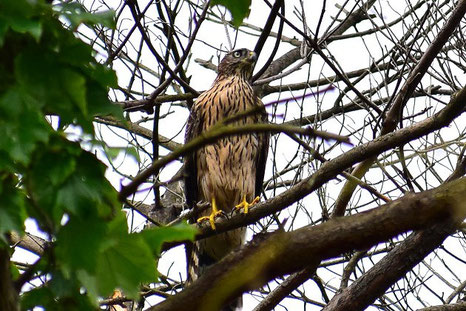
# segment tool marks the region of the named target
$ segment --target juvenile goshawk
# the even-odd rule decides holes
[[[198,201],[211,202],[211,209],[199,214],[198,222],[207,219],[215,230],[215,217],[222,212],[229,214],[233,208],[243,209],[246,214],[250,205],[258,201],[262,187],[267,156],[269,139],[267,133],[249,133],[224,137],[211,144],[205,146],[185,158],[185,192],[188,205],[195,208]],[[267,117],[264,106],[261,101],[254,93],[250,83],[254,65],[257,57],[255,53],[245,49],[238,49],[229,53],[223,58],[218,67],[218,75],[210,89],[199,96],[192,107],[186,130],[186,143],[224,119],[246,111],[252,112],[232,121],[230,125],[240,126],[245,124],[266,123]],[[188,281],[195,281],[207,267],[218,261],[231,251],[245,242],[245,228],[240,228],[195,242],[188,254]],[[242,302],[235,301],[224,310],[232,310]]]

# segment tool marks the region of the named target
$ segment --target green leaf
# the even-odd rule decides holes
[[[37,106],[48,113],[59,115],[62,125],[75,124],[80,125],[85,132],[93,134],[94,129],[92,121],[94,116],[111,114],[118,118],[123,119],[121,107],[111,104],[108,98],[108,84],[116,85],[116,76],[112,70],[106,69],[100,64],[89,64],[89,58],[82,58],[81,68],[75,68],[78,59],[73,60],[73,65],[65,62],[69,56],[61,56],[54,51],[45,50],[41,48],[31,48],[15,57],[15,73],[23,94],[28,94],[34,99]],[[70,39],[73,46],[77,43]]]
[[[57,257],[61,264],[61,268],[67,277],[74,272],[82,269],[92,274],[95,274],[99,253],[102,244],[106,237],[106,227],[104,222],[100,219],[96,217],[92,217],[85,219],[80,219],[77,217],[70,217],[69,221],[60,231],[57,236],[57,242],[56,251]]]
[[[132,146],[126,147],[109,147],[104,145],[104,151],[109,158],[113,161],[121,154],[119,153],[123,153],[132,157],[138,162],[140,162],[140,159],[139,154],[136,148]]]
[[[60,51],[59,55],[57,55],[60,62],[79,67],[88,66],[96,60],[92,56],[93,51],[92,47],[77,39],[76,37],[63,34],[60,38]],[[81,68],[85,70],[86,73],[87,67]],[[102,85],[105,87],[107,85]]]
[[[156,279],[156,265],[150,248],[140,234],[128,234],[122,231],[123,228],[127,228],[126,223],[126,218],[122,212],[117,215],[109,232],[109,238],[111,237],[114,243],[109,245],[104,249],[99,257],[97,268],[97,285],[99,293],[103,295],[108,295],[117,287],[123,290],[128,297],[137,298],[140,284],[146,282],[154,282]]]
[[[87,98],[88,104],[89,114],[93,116],[100,116],[111,115],[115,117],[119,120],[123,120],[123,111],[121,107],[117,105],[111,104],[108,98],[108,93],[106,88],[103,88],[96,83],[87,83]]]
[[[71,100],[80,110],[82,114],[86,117],[88,117],[88,113],[86,95],[86,79],[80,74],[72,70],[64,68],[60,72],[60,78],[65,91]]]
[[[115,287],[121,288],[128,297],[137,298],[140,285],[145,282],[154,282],[156,279],[156,270],[155,261],[152,256],[149,246],[144,242],[142,238],[136,235],[131,235],[126,238],[121,238],[115,246],[108,249],[100,256],[97,270],[98,286],[100,292],[104,294],[110,294]]]
[[[137,297],[139,287],[141,283],[148,282],[154,282],[156,278],[156,261],[154,257],[159,257],[163,242],[193,240],[197,230],[185,223],[170,227],[156,228],[145,230],[141,233],[131,234],[127,233],[126,219],[123,213],[119,213],[117,216],[109,225],[107,244],[99,257],[99,261],[97,267],[97,273],[95,277],[86,272],[80,272],[78,275],[80,279],[86,286],[88,291],[97,290],[100,295],[108,295],[116,288],[120,288],[130,297]],[[97,296],[96,292],[90,294]]]
[[[196,228],[186,223],[181,223],[176,225],[167,227],[159,227],[155,228],[147,229],[140,233],[147,243],[153,250],[155,256],[160,256],[161,250],[163,243],[168,242],[182,241],[189,240],[193,240],[198,231]]]
[[[67,279],[58,271],[52,271],[49,275],[50,279],[47,283],[43,284],[24,293],[20,297],[22,310],[36,310],[35,306],[48,311],[93,311],[97,310],[96,306],[91,304],[89,295],[80,292],[80,286],[74,281]]]
[[[25,203],[25,195],[16,187],[17,179],[14,175],[8,174],[0,175],[0,239],[4,239],[4,233],[13,230],[21,234],[24,230],[24,222],[26,218]]]
[[[92,302],[97,305],[98,298],[100,297],[98,289],[97,279],[95,275],[91,274],[84,270],[80,270],[76,271],[77,280],[86,288],[86,293],[89,297],[91,301]]]
[[[61,188],[69,182],[74,176],[78,163],[77,159],[82,151],[77,143],[70,142],[61,136],[56,134],[52,135],[48,145],[43,145],[37,150],[33,161],[25,177],[28,182],[28,188],[31,198],[42,212],[48,215],[58,225],[65,211],[64,207],[58,205],[57,200]]]
[[[89,73],[90,77],[91,77],[103,87],[105,88],[109,87],[116,88],[118,87],[118,83],[117,78],[115,71],[106,66],[100,65],[102,64],[98,64],[93,66],[89,66]]]
[[[30,167],[26,176],[32,199],[44,212],[48,214],[55,223],[59,224],[64,213],[69,213],[73,216],[77,216],[86,219],[90,217],[109,217],[113,210],[120,207],[116,191],[105,177],[106,166],[92,154],[82,150],[78,143],[69,141],[60,135],[53,135],[50,143],[37,151],[33,163]]]
[[[3,45],[4,37],[9,28],[16,32],[24,34],[28,33],[38,42],[40,39],[43,31],[41,23],[36,15],[35,10],[34,3],[30,1],[20,0],[14,1],[2,1],[0,4],[0,47]]]
[[[250,10],[251,0],[214,0],[209,4],[212,6],[217,5],[221,5],[227,8],[230,12],[233,18],[232,23],[237,29],[241,25],[244,19],[249,16]]]
[[[113,161],[116,159],[122,150],[121,148],[117,147],[108,147],[104,149],[104,150],[107,156]]]
[[[76,29],[79,25],[83,23],[91,26],[98,24],[108,28],[114,29],[116,24],[114,18],[115,12],[112,10],[105,11],[93,13],[87,12],[84,7],[80,4],[76,2],[69,2],[67,3],[61,3],[56,6],[59,10],[61,15],[67,19],[70,23],[73,29]]]
[[[67,180],[71,177],[77,168],[77,162],[76,157],[78,157],[82,151],[76,143],[69,142],[58,136],[54,136],[47,147],[38,152],[34,161],[35,162],[31,168],[31,172],[33,175],[29,176],[38,186],[49,187],[59,187]],[[43,187],[36,190],[42,191]]]
[[[63,275],[63,270],[52,270],[51,273],[51,279],[48,285],[52,291],[55,297],[70,297],[74,295],[77,284],[74,280],[70,279],[64,274]]]
[[[116,25],[115,16],[115,11],[113,10],[109,10],[105,11],[93,13],[92,12],[91,16],[87,15],[87,23],[98,24],[111,29],[115,29]]]
[[[21,295],[21,304],[22,310],[31,310],[35,308],[33,307],[40,306],[44,307],[48,310],[57,310],[57,307],[53,308],[46,308],[50,304],[56,300],[52,292],[48,287],[44,286],[40,286],[32,289]]]
[[[53,52],[42,49],[32,49],[20,54],[16,59],[16,71],[17,79],[21,86],[24,93],[28,93],[37,100],[38,105],[49,113],[55,114],[59,115],[63,125],[75,123],[76,120],[83,120],[90,119],[87,115],[83,115],[83,104],[82,100],[83,96],[78,92],[83,92],[83,90],[77,90],[75,94],[71,91],[73,85],[84,87],[81,79],[76,78],[79,74],[66,65],[58,63]],[[88,132],[90,120],[82,126]],[[74,73],[71,77],[73,82],[67,82],[71,71]]]
[[[57,206],[61,209],[63,209],[81,217],[86,217],[89,215],[98,215],[101,217],[107,217],[111,213],[113,209],[120,207],[116,191],[105,177],[105,172],[106,168],[104,164],[97,159],[94,155],[88,152],[83,152],[77,159],[77,169],[74,173],[58,191],[57,196]]]
[[[76,1],[56,1],[52,4],[42,0],[0,0],[0,226],[1,244],[5,232],[13,230],[22,233],[26,216],[36,220],[39,228],[47,232],[52,245],[34,268],[38,275],[46,276],[46,282],[21,295],[21,309],[42,308],[48,310],[97,310],[97,297],[103,297],[116,287],[122,288],[129,295],[136,298],[140,283],[155,281],[156,269],[151,247],[140,234],[129,234],[125,216],[118,211],[121,207],[116,191],[105,177],[106,167],[93,154],[83,150],[79,143],[68,141],[61,129],[68,125],[80,126],[86,139],[94,133],[93,116],[111,114],[122,120],[122,108],[110,103],[108,96],[109,87],[118,87],[115,72],[95,59],[93,47],[79,39],[72,31],[81,24],[115,27],[114,11],[89,13]],[[47,122],[47,115],[53,115],[61,121],[57,131]]]
[[[21,33],[27,33],[31,34],[36,41],[39,41],[41,37],[42,33],[42,24],[37,20],[29,20],[20,19],[15,22],[11,27],[14,31]]]
[[[125,149],[125,153],[128,155],[133,157],[137,162],[141,162],[141,160],[138,151],[135,147],[126,147]]]
[[[14,161],[18,161],[24,164],[28,164],[32,153],[38,144],[47,142],[51,131],[48,125],[35,104],[35,99],[30,97],[25,94],[18,88],[12,88],[0,97],[0,118],[3,120],[0,123],[0,150],[10,156]]]
[[[18,278],[21,274],[18,268],[15,264],[10,262],[10,271],[12,279],[13,280],[17,280]]]

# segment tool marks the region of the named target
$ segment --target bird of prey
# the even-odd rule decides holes
[[[211,208],[199,214],[198,221],[209,220],[211,227],[215,230],[215,216],[224,213],[229,214],[234,208],[241,209],[246,213],[251,205],[258,202],[262,186],[268,150],[269,135],[265,133],[249,133],[224,137],[211,144],[205,146],[185,158],[185,191],[187,204],[195,209],[198,201],[210,202]],[[185,139],[187,143],[224,119],[243,113],[242,117],[234,118],[230,125],[239,126],[246,124],[267,123],[267,116],[264,106],[259,98],[254,94],[250,81],[257,56],[254,52],[244,49],[238,49],[228,53],[222,60],[218,67],[218,75],[210,89],[199,96],[192,107],[187,125]],[[235,248],[244,243],[245,237],[245,228],[240,228],[195,242],[188,256],[188,281],[195,281],[207,267],[218,261]]]

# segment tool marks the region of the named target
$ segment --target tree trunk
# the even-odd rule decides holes
[[[14,287],[13,282],[11,276],[9,255],[8,249],[0,248],[0,310],[5,310],[12,311],[19,310],[18,295]]]

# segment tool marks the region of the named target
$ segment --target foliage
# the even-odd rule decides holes
[[[111,131],[120,136],[119,145],[133,145],[139,153],[140,167],[128,167],[122,158],[113,160],[116,177],[132,180],[122,193],[130,193],[145,182],[145,190],[127,203],[144,209],[154,203],[158,209],[143,214],[154,223],[175,222],[182,218],[183,194],[180,150],[183,140],[189,109],[200,92],[212,85],[219,62],[227,51],[245,47],[256,52],[258,57],[252,87],[266,105],[270,123],[263,128],[278,126],[283,132],[273,132],[261,202],[247,215],[233,215],[216,226],[218,232],[247,226],[253,242],[230,254],[190,286],[185,286],[185,258],[173,252],[164,254],[164,277],[142,300],[153,306],[148,310],[179,310],[185,305],[203,310],[203,295],[225,299],[245,293],[244,310],[299,309],[319,309],[338,304],[341,310],[381,309],[414,309],[437,304],[450,304],[464,296],[458,289],[464,287],[463,263],[456,260],[464,253],[464,231],[451,233],[443,247],[439,247],[446,236],[430,233],[398,231],[395,239],[388,235],[379,242],[357,247],[355,235],[349,234],[333,245],[328,237],[335,237],[331,224],[347,220],[347,215],[364,216],[367,210],[397,199],[404,203],[410,192],[423,193],[464,174],[465,150],[464,115],[453,114],[443,119],[451,107],[461,108],[452,95],[464,88],[465,56],[463,52],[466,3],[446,1],[356,1],[256,1],[246,23],[235,12],[248,16],[249,1],[209,1],[210,7],[204,6],[207,1],[162,0],[149,2],[132,1],[116,7],[118,19],[116,32],[96,33],[94,46],[110,51],[108,62],[118,69],[120,89],[112,94],[114,100],[125,107],[129,128],[109,119],[99,119],[103,135]],[[300,233],[320,226],[329,229],[319,237],[324,249],[340,253],[332,259],[322,257],[323,251],[305,253],[302,246],[289,248],[298,252],[293,256],[267,256],[274,268],[261,262],[261,269],[249,264],[264,256],[255,253],[269,233],[281,230],[301,238],[301,245],[316,245]],[[285,130],[286,125],[350,136],[353,147]],[[364,243],[375,236],[358,225]],[[217,234],[202,226],[199,238]],[[210,133],[204,133],[198,142],[209,142]],[[367,224],[378,233],[388,233],[381,227]],[[432,297],[430,288],[446,294]],[[102,6],[114,4],[105,0],[96,0]],[[297,267],[300,258],[308,268]],[[353,308],[351,302],[362,304],[361,308]]]
[[[209,4],[212,6],[217,5],[221,5],[227,8],[230,12],[233,18],[232,23],[235,27],[239,27],[242,23],[245,18],[249,16],[251,0],[214,0]]]
[[[249,17],[250,0],[193,1],[189,0],[126,1],[90,0],[0,0],[0,135],[0,246],[10,245],[10,249],[0,248],[0,305],[4,299],[3,283],[21,294],[21,309],[31,309],[39,305],[49,309],[83,310],[109,307],[124,300],[129,310],[157,310],[206,309],[203,303],[215,296],[219,303],[244,294],[244,309],[335,310],[408,310],[440,305],[450,308],[465,306],[465,226],[443,221],[444,208],[464,208],[464,201],[454,181],[466,173],[465,95],[466,63],[464,31],[466,27],[466,1],[357,1],[256,1]],[[258,59],[252,87],[266,105],[270,124],[253,125],[272,131],[261,202],[253,207],[248,215],[234,213],[217,222],[216,233],[206,224],[197,231],[200,239],[245,226],[252,242],[231,253],[187,287],[185,257],[180,248],[163,252],[179,243],[164,242],[191,239],[194,233],[186,224],[162,228],[159,224],[176,223],[195,214],[184,210],[182,155],[192,147],[183,145],[186,120],[193,102],[213,82],[218,63],[226,51],[244,47],[256,52]],[[309,134],[348,135],[353,146]],[[29,230],[20,238],[26,218],[35,220],[44,234]],[[452,197],[439,205],[431,195],[444,188]],[[31,266],[30,256],[19,256],[21,248],[38,254],[40,260]],[[117,194],[103,176],[126,185]],[[125,297],[102,300],[117,286]],[[197,143],[210,143],[213,132],[202,136]],[[440,208],[438,217],[428,213],[435,206]],[[144,223],[156,224],[153,228],[140,229]],[[120,210],[123,203],[131,223]],[[118,86],[113,72],[107,66],[118,71]],[[107,169],[98,159],[103,159],[112,169]],[[124,118],[116,107],[124,107]]]
[[[40,305],[53,310],[83,310],[96,307],[97,297],[105,297],[118,287],[131,297],[137,297],[139,284],[156,280],[156,257],[160,255],[160,245],[166,241],[192,239],[194,232],[186,224],[172,228],[151,229],[143,234],[137,233],[129,234],[125,216],[115,190],[105,177],[106,166],[78,143],[69,140],[65,131],[82,132],[80,139],[94,136],[93,117],[100,115],[112,115],[122,120],[122,110],[108,101],[108,87],[118,87],[115,72],[95,60],[92,48],[77,37],[74,32],[79,26],[100,24],[109,27],[114,26],[113,11],[96,14],[89,13],[77,3],[62,3],[52,6],[44,1],[0,0],[0,134],[0,232],[0,247],[8,247],[7,233],[13,230],[23,235],[25,218],[33,218],[51,242],[40,258],[28,271],[45,277],[48,282],[31,290],[21,296],[22,308],[28,309]]]

